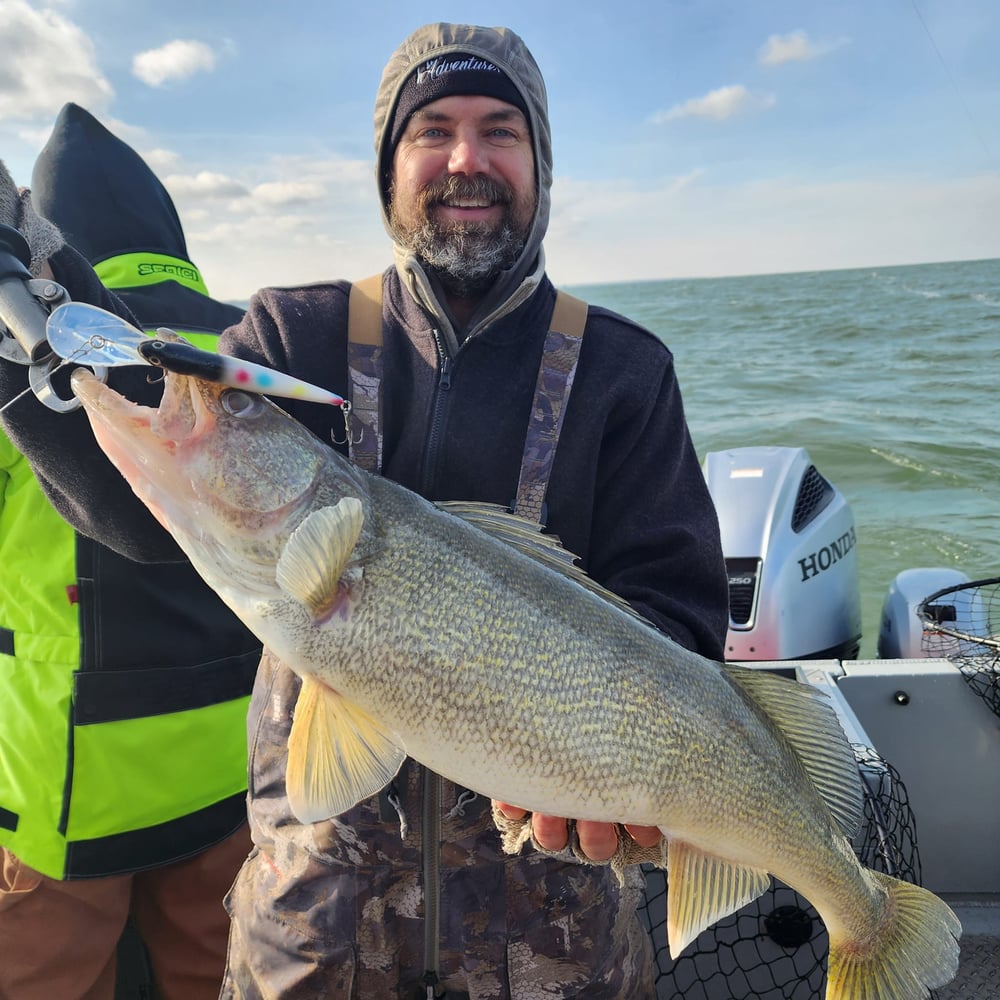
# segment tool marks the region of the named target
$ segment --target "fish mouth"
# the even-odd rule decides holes
[[[188,501],[196,499],[191,484],[178,472],[179,454],[210,427],[211,415],[191,397],[196,390],[194,380],[168,378],[160,406],[156,408],[134,403],[101,381],[86,368],[78,368],[72,373],[70,382],[73,393],[81,402],[99,446],[162,525],[168,527],[166,498],[173,494],[169,521],[175,519],[178,496],[185,495]]]
[[[277,532],[307,507],[314,490],[321,456],[310,448],[297,447],[299,425],[278,408],[259,395],[171,372],[165,376],[163,395],[157,407],[138,405],[103,383],[84,367],[71,375],[71,387],[86,412],[97,443],[160,523],[176,536],[178,528],[204,538],[209,522],[225,533]],[[226,398],[235,394],[255,402],[234,411]]]
[[[70,380],[72,390],[75,396],[80,400],[88,414],[97,414],[113,409],[121,410],[129,408],[140,409],[138,405],[131,402],[109,387],[87,368],[79,367],[73,370]]]

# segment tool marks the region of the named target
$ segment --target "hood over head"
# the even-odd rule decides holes
[[[74,103],[67,103],[61,110],[51,135],[36,160],[32,176],[32,200],[37,211],[60,228],[68,242],[92,263],[134,251],[148,251],[188,260],[185,237],[177,211],[165,187],[135,150],[104,127],[93,115]]]
[[[545,84],[538,66],[523,40],[509,28],[439,23],[419,27],[397,49],[385,67],[377,94],[374,116],[376,173],[384,225],[391,234],[388,212],[388,185],[395,146],[410,113],[423,104],[449,93],[486,94],[514,104],[525,112],[531,132],[535,165],[537,207],[525,247],[518,261],[499,279],[479,307],[469,331],[519,304],[536,288],[545,267],[541,245],[548,224],[552,175],[552,150]],[[443,312],[435,285],[414,255],[399,245],[395,247],[396,265],[405,284],[417,301],[440,317]],[[464,83],[416,98],[409,80],[419,68],[434,72],[448,57],[465,56],[468,64],[455,67]],[[480,66],[479,59],[500,73]]]

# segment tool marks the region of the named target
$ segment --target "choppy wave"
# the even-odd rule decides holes
[[[819,470],[840,488],[852,506],[858,532],[865,635],[861,655],[874,655],[881,605],[890,582],[900,570],[917,566],[948,566],[963,570],[974,579],[1000,574],[1000,421],[999,260],[889,268],[590,286],[573,291],[641,322],[663,339],[673,351],[691,431],[699,453],[753,445],[804,446]]]

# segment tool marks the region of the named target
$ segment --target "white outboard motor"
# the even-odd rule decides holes
[[[731,661],[764,661],[806,659],[856,659],[861,638],[861,601],[854,516],[843,495],[817,471],[804,448],[759,446],[707,453],[704,463],[705,475],[719,518],[730,593],[730,617],[725,658]]]
[[[940,637],[933,643],[924,642],[924,625],[917,613],[921,602],[939,591],[971,583],[970,577],[962,571],[945,567],[907,569],[900,572],[891,583],[883,604],[876,653],[880,659],[915,658],[946,655],[958,652],[958,639],[948,643]],[[946,604],[938,611],[942,614],[950,614],[946,623],[974,634],[976,626],[961,621],[973,610],[983,612],[977,603],[966,601]]]

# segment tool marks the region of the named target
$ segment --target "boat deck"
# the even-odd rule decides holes
[[[933,992],[936,1000],[998,1000],[1000,996],[1000,896],[990,898],[976,899],[947,898],[963,924],[959,973],[950,984]]]

